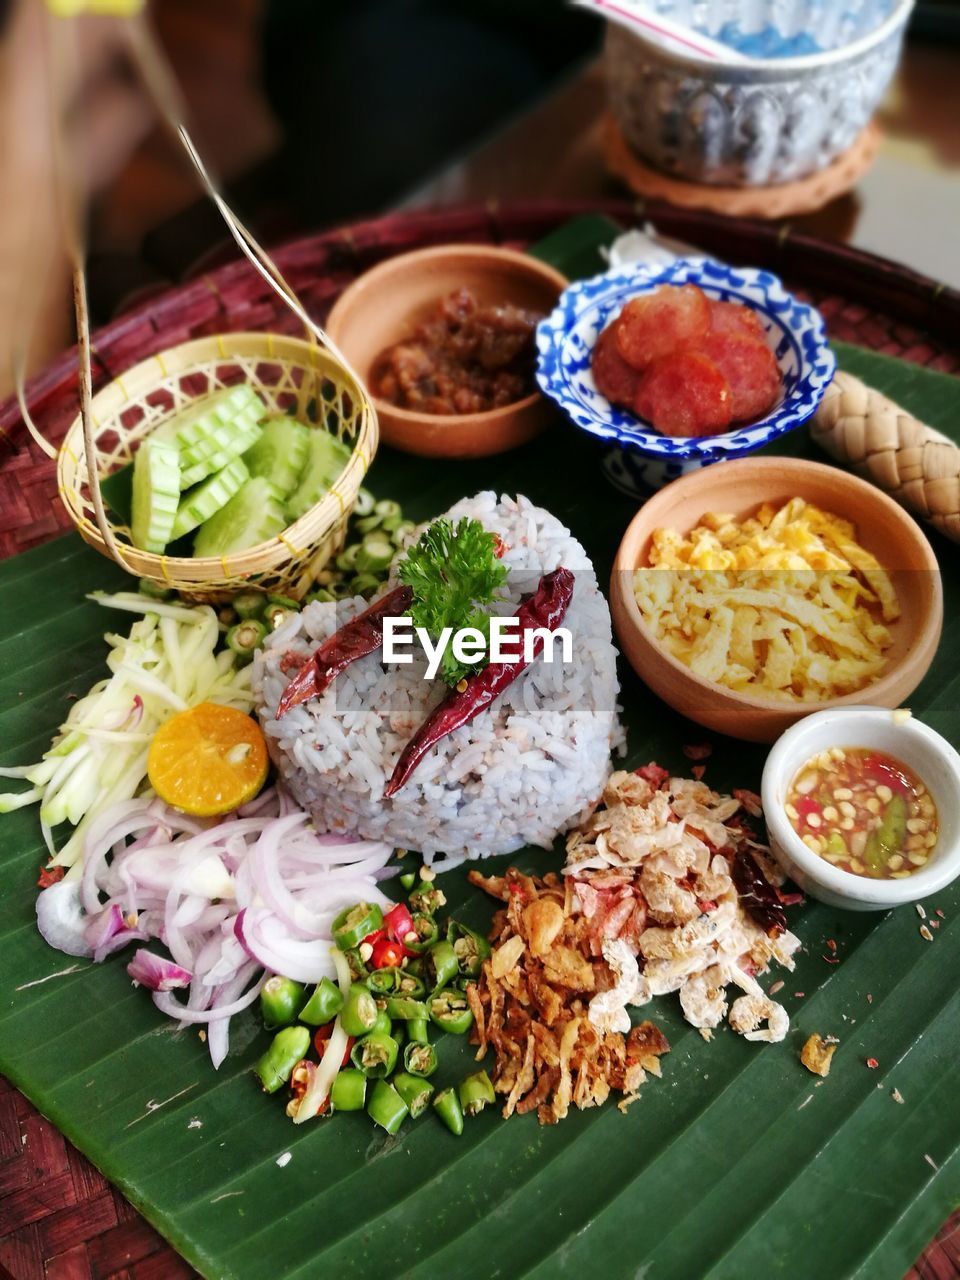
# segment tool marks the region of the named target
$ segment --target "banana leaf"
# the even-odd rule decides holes
[[[681,1019],[675,996],[647,1008],[672,1041],[661,1080],[651,1079],[626,1114],[611,1103],[543,1129],[532,1115],[504,1121],[489,1107],[455,1139],[431,1114],[388,1138],[359,1113],[292,1127],[279,1100],[260,1093],[249,1070],[265,1043],[254,1011],[235,1019],[231,1055],[216,1073],[196,1031],[175,1032],[127,977],[123,954],[98,967],[48,950],[35,929],[33,905],[43,853],[34,809],[0,818],[0,1069],[94,1162],[201,1273],[227,1280],[369,1276],[576,1277],[737,1280],[750,1275],[898,1280],[960,1199],[960,1105],[955,1077],[960,1013],[960,885],[925,903],[934,941],[922,939],[915,909],[857,915],[809,902],[789,913],[804,948],[780,995],[793,1021],[785,1043],[761,1047],[721,1030],[709,1045]],[[84,600],[87,590],[121,586],[122,574],[71,535],[0,565],[0,740],[3,765],[37,760],[70,705],[102,673],[104,629],[129,623]],[[485,488],[524,493],[565,520],[593,557],[602,583],[635,504],[607,486],[592,442],[560,423],[537,443],[506,456],[468,463],[430,463],[382,449],[369,479],[378,496],[398,499],[412,519],[431,517],[462,496]],[[947,621],[938,659],[910,703],[915,714],[954,741],[960,738],[960,558],[955,547],[931,532],[943,568]],[[957,439],[960,422],[960,384],[952,378],[838,344],[840,362]],[[660,704],[623,662],[620,669],[630,768],[654,759],[675,772],[690,771],[682,747],[707,735]],[[758,787],[766,749],[714,736],[706,780],[718,788]],[[463,868],[442,877],[452,913],[475,928],[486,929],[494,904],[468,886]],[[812,1031],[840,1037],[832,1072],[823,1082],[800,1066],[799,1049]],[[472,1069],[473,1052],[460,1037],[444,1038],[437,1081],[454,1082]],[[492,872],[512,863],[540,872],[560,864],[560,848],[490,861]],[[801,430],[780,441],[780,451],[818,456]]]

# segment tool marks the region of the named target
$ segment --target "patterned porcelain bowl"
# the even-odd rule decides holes
[[[637,265],[617,268],[566,288],[553,312],[538,325],[538,386],[581,428],[615,445],[603,462],[610,480],[631,495],[643,496],[681,475],[712,463],[749,454],[813,416],[837,367],[819,312],[791,296],[776,277],[764,270],[731,267],[706,259],[692,258],[647,268]],[[780,401],[763,419],[723,434],[697,438],[678,438],[660,435],[632,413],[612,405],[595,387],[591,369],[592,350],[601,331],[616,317],[629,298],[654,291],[663,284],[697,283],[711,299],[745,304],[757,313],[780,368],[783,386]]]
[[[914,0],[647,0],[653,11],[697,29],[750,55],[749,62],[723,62],[675,52],[611,23],[606,45],[606,69],[611,109],[628,143],[643,158],[665,172],[694,182],[730,186],[764,186],[804,178],[827,166],[851,146],[871,118],[894,73]]]

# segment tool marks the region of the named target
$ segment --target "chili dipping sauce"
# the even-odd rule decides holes
[[[785,812],[794,829],[808,848],[842,870],[871,879],[904,879],[927,863],[938,841],[938,818],[935,803],[921,778],[900,760],[867,748],[832,748],[808,760],[796,775],[788,791]]]

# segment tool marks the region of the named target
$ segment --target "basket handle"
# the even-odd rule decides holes
[[[242,253],[304,326],[309,340],[324,348],[346,369],[363,395],[365,408],[368,400],[362,379],[343,353],[307,311],[275,262],[230,208],[217,189],[183,122],[184,113],[179,91],[139,9],[135,6],[123,24],[131,58],[162,119],[182,144],[201,181]],[[75,185],[67,181],[68,166],[55,130],[54,147],[61,151],[57,165],[66,216],[67,236],[74,265],[73,286],[77,333],[81,421],[88,483],[93,503],[96,524],[111,558],[129,573],[136,573],[126,559],[107,519],[100,486],[93,425],[91,347],[84,262],[85,254]],[[36,428],[26,409],[25,398],[18,384],[18,392],[28,429],[48,454],[51,448]],[[52,65],[64,56],[61,43],[51,27],[49,44]],[[54,64],[54,84],[62,84],[66,81]],[[50,20],[62,29],[64,24],[52,16]]]
[[[309,338],[328,350],[363,389],[363,382],[351,364],[325,331],[309,314],[273,259],[231,209],[218,190],[183,121],[185,114],[176,85],[143,17],[138,13],[125,26],[132,58],[163,121],[182,144],[205,190],[220,213],[237,246],[303,325]]]

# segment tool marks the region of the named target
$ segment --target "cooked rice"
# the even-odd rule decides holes
[[[528,843],[548,848],[557,834],[580,823],[599,801],[609,769],[610,750],[621,743],[616,701],[618,687],[609,613],[587,553],[554,516],[522,497],[508,498],[486,492],[457,503],[448,514],[477,518],[508,545],[503,561],[511,571],[501,612],[509,615],[542,574],[563,565],[576,573],[575,592],[563,624],[573,635],[573,661],[548,664],[538,658],[490,708],[436,745],[396,796],[386,800],[382,792],[403,747],[447,690],[440,680],[425,681],[426,660],[415,645],[412,664],[385,666],[377,654],[353,663],[321,697],[292,709],[278,723],[273,716],[289,675],[280,669],[287,653],[307,654],[367,604],[362,600],[311,604],[274,634],[254,662],[253,685],[270,752],[290,792],[324,830],[353,830],[364,838],[388,841],[432,857],[442,851],[455,860],[511,852]]]

